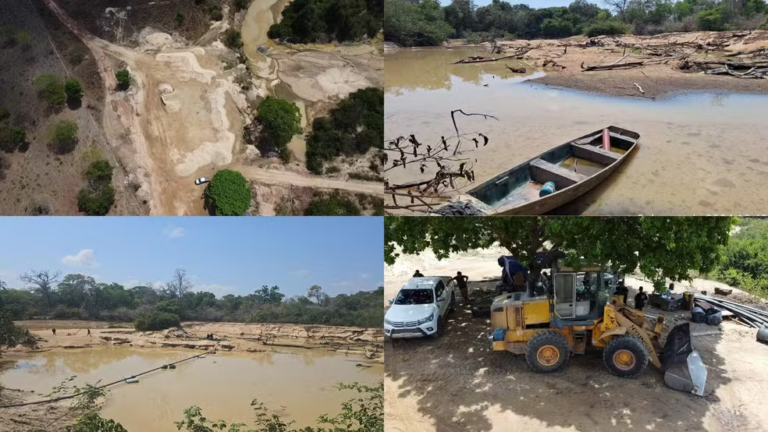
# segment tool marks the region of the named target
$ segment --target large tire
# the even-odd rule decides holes
[[[432,336],[435,338],[439,338],[443,336],[445,331],[445,326],[443,317],[438,317],[437,323],[437,327],[436,331]]]
[[[565,337],[553,330],[545,330],[537,333],[527,342],[525,355],[528,365],[535,371],[541,373],[548,373],[557,371],[563,368],[569,359],[570,355],[570,351]]]
[[[607,343],[603,352],[603,360],[605,365],[611,373],[617,376],[625,378],[632,378],[636,377],[644,371],[649,361],[649,355],[643,345],[641,340],[632,336],[619,336],[613,338]]]

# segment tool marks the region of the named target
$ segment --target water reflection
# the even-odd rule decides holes
[[[473,64],[453,65],[458,61],[476,55],[487,57],[492,57],[489,53],[477,49],[469,48],[447,50],[440,48],[429,48],[418,50],[402,49],[385,57],[385,92],[398,96],[417,89],[442,90],[450,90],[456,81],[479,85],[489,84],[492,80],[504,80],[513,79],[520,80],[521,76],[530,75],[532,71],[531,67],[518,60],[510,60]],[[530,72],[526,74],[514,74],[506,66],[515,68],[524,67]]]
[[[160,371],[140,377],[138,384],[120,384],[112,388],[101,414],[118,421],[130,431],[175,431],[173,422],[182,419],[184,409],[192,405],[201,406],[207,418],[251,423],[254,417],[250,402],[255,399],[282,413],[298,427],[315,425],[318,415],[338,413],[342,403],[354,395],[348,392],[338,392],[334,386],[339,382],[359,382],[372,385],[382,379],[384,367],[359,368],[355,365],[362,360],[334,354],[324,350],[311,350],[276,347],[274,351],[259,353],[220,353],[180,364],[176,370]],[[25,367],[5,371],[0,376],[2,386],[34,391],[46,395],[54,387],[73,375],[78,375],[69,385],[79,385],[100,380],[104,383],[195,355],[195,351],[174,351],[162,349],[139,349],[116,347],[42,353],[24,361]]]

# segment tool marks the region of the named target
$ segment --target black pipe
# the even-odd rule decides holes
[[[760,324],[764,326],[768,325],[768,319],[756,315],[737,306],[731,305],[727,305],[722,303],[717,299],[710,298],[703,296],[701,296],[704,301],[710,302],[715,305],[725,309],[737,315],[741,318],[748,318],[755,324]]]

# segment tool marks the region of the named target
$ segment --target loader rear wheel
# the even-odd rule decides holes
[[[649,356],[640,339],[632,336],[619,336],[611,339],[606,345],[603,354],[604,363],[611,373],[620,377],[633,378],[642,373],[646,368],[649,361]]]
[[[555,331],[549,330],[545,330],[537,333],[530,339],[526,345],[526,360],[529,366],[536,372],[545,373],[554,372],[563,368],[569,359],[570,353],[567,341],[563,336]]]

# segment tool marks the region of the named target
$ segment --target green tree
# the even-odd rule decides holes
[[[10,153],[16,150],[26,142],[26,132],[22,129],[13,127],[4,123],[0,123],[0,150]]]
[[[154,311],[149,314],[140,316],[134,323],[134,326],[137,331],[157,331],[167,329],[173,327],[181,327],[179,316],[174,314],[164,312]]]
[[[90,164],[85,174],[87,179],[94,182],[103,183],[111,183],[112,179],[113,169],[111,165],[108,161],[104,160],[97,160]]]
[[[126,90],[130,87],[131,79],[130,72],[126,69],[120,69],[115,74],[118,85],[118,90]]]
[[[563,251],[571,260],[581,258],[587,261],[607,265],[620,272],[632,271],[637,268],[659,288],[663,286],[665,278],[676,280],[690,280],[690,271],[708,272],[714,269],[723,259],[723,246],[727,245],[730,231],[736,219],[729,217],[614,217],[608,218],[552,217],[480,218],[425,218],[389,217],[385,220],[385,262],[392,265],[400,254],[414,254],[430,248],[439,259],[446,258],[450,253],[488,247],[497,242],[529,267],[535,277],[542,270],[535,259],[537,252],[548,251],[553,255]]]
[[[35,79],[35,84],[38,90],[38,96],[46,101],[50,107],[58,107],[65,104],[67,95],[65,94],[64,84],[59,76],[48,74],[38,75]]]
[[[723,18],[720,12],[716,10],[702,10],[697,16],[697,25],[699,30],[710,31],[719,31],[724,30],[724,25]]]
[[[51,150],[58,154],[65,154],[73,151],[78,141],[78,127],[76,123],[67,120],[63,120],[53,124],[49,130],[49,145]]]
[[[36,337],[27,330],[15,325],[10,315],[2,308],[0,311],[0,347],[11,348],[21,345],[30,348],[36,348],[38,344]]]
[[[114,203],[115,197],[115,190],[111,184],[113,169],[108,161],[104,160],[97,160],[90,164],[85,175],[88,182],[86,186],[82,188],[78,194],[78,210],[86,214],[95,216],[107,214]]]
[[[107,214],[114,203],[115,197],[115,190],[111,184],[106,184],[98,187],[88,186],[80,190],[77,196],[78,210],[90,216],[102,216]]]
[[[304,215],[307,216],[360,216],[361,210],[357,204],[350,198],[342,195],[337,191],[329,193],[319,193],[314,196],[306,208]]]
[[[238,49],[243,46],[242,37],[241,32],[234,29],[230,29],[225,32],[225,37],[224,41],[226,46],[233,49]]]
[[[438,45],[447,40],[456,31],[445,19],[444,12],[438,1],[430,0],[411,1],[407,0],[386,0],[386,13],[384,17],[384,35],[386,40],[405,46],[429,46]]]
[[[258,304],[278,304],[282,301],[285,296],[280,291],[279,286],[274,286],[270,287],[264,284],[261,289],[256,290],[254,294],[253,294]]]
[[[242,174],[236,171],[228,170],[222,170],[215,173],[205,191],[206,203],[216,216],[240,216],[245,214],[249,207],[252,199],[250,186]]]
[[[234,4],[236,11],[239,11],[247,9],[250,3],[250,0],[234,0]]]
[[[76,424],[65,428],[66,432],[128,432],[121,424],[114,421],[114,420],[102,418],[98,413],[93,412],[81,417],[77,419]]]
[[[68,79],[65,83],[65,92],[69,101],[74,102],[80,102],[83,95],[83,91],[81,85],[78,80],[72,79]]]
[[[270,96],[265,99],[259,106],[257,119],[262,128],[262,145],[276,149],[284,162],[290,161],[290,152],[287,145],[294,135],[301,133],[301,128],[300,124],[301,118],[300,110],[294,103]]]

